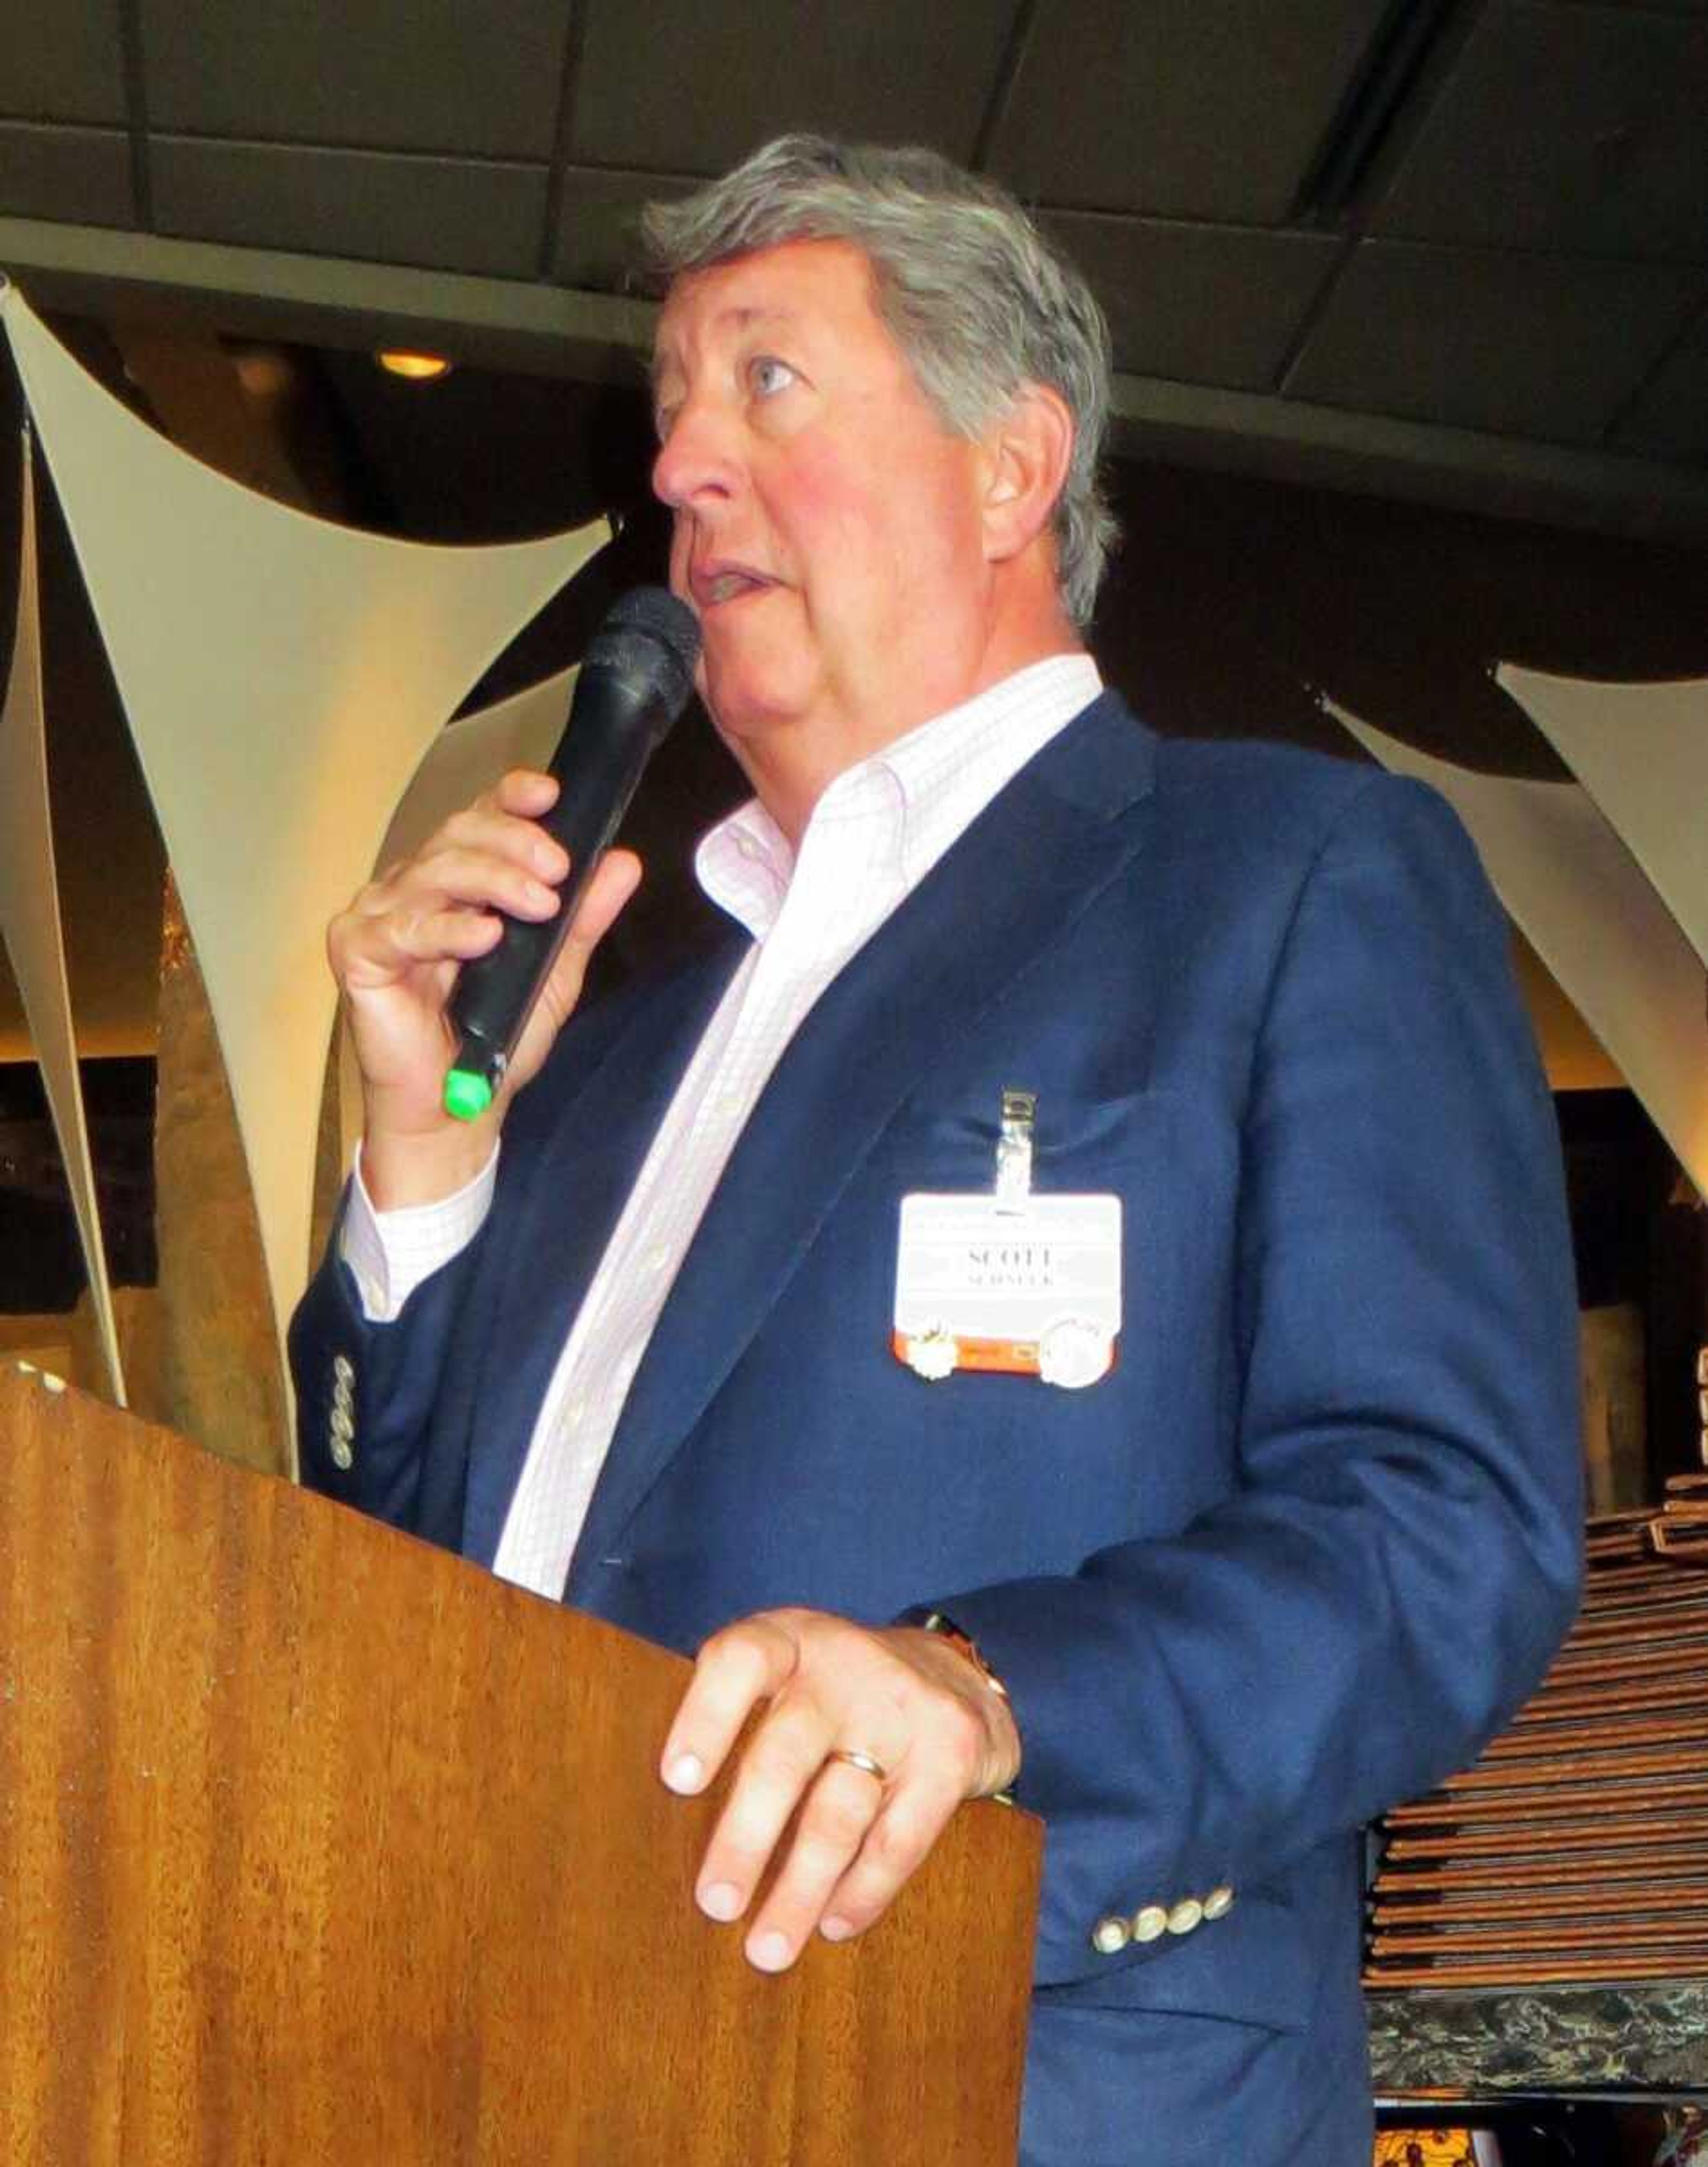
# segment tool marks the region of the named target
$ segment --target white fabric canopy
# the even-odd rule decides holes
[[[375,860],[375,871],[414,852],[441,824],[516,766],[546,767],[565,728],[579,665],[451,724],[436,736],[391,819]]]
[[[1708,1194],[1708,1060],[1704,1057],[1705,974],[1693,947],[1640,866],[1583,789],[1575,784],[1489,776],[1437,760],[1403,744],[1330,702],[1328,710],[1386,766],[1433,784],[1452,804],[1468,829],[1502,901],[1614,1061],[1700,1191]]]
[[[60,914],[46,766],[31,435],[24,432],[18,601],[10,676],[0,720],[0,932],[17,981],[44,1083],[86,1263],[93,1310],[113,1397],[122,1407],[125,1393],[81,1089]]]
[[[306,1273],[315,1136],[336,999],[322,954],[325,924],[369,874],[378,840],[422,755],[480,671],[603,542],[604,523],[525,543],[476,548],[434,548],[359,533],[284,507],[211,470],[140,422],[77,364],[12,289],[0,289],[0,308],[140,757],[208,989],[251,1172],[276,1317],[280,1332]]]
[[[1708,964],[1708,680],[1626,684],[1563,678],[1512,665],[1502,665],[1497,681],[1529,713],[1638,861],[1705,962]]]

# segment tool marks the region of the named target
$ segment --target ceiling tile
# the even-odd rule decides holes
[[[643,8],[629,0],[590,0],[572,128],[574,156],[586,162],[698,173],[718,172],[769,137],[792,129],[822,130],[849,139],[928,142],[963,161],[970,158],[1009,29],[1014,0],[752,0],[740,8],[706,7],[702,0],[657,0]]]
[[[1409,237],[1708,262],[1708,21],[1633,11],[1519,3],[1489,13],[1467,47],[1372,223],[1375,231]]]
[[[1703,274],[1677,268],[1441,248],[1407,242],[1364,242],[1335,284],[1284,388],[1288,395],[1338,406],[1545,440],[1593,443],[1675,334],[1704,289]]]
[[[164,235],[500,276],[527,277],[536,269],[547,191],[546,168],[362,152],[156,137],[150,148],[155,225]]]
[[[544,0],[481,0],[478,8],[446,0],[296,0],[288,8],[235,7],[230,0],[140,0],[151,125],[164,130],[525,159],[549,157],[554,140],[568,9]]]
[[[135,224],[129,135],[123,131],[0,122],[0,215],[128,228]]]
[[[639,254],[638,216],[645,203],[681,196],[695,184],[676,177],[571,167],[563,172],[553,278],[565,285],[583,289],[616,293],[629,290]]]
[[[1383,0],[1319,0],[1305,9],[1262,0],[1042,0],[992,154],[993,167],[1025,197],[1056,204],[1261,225],[1282,224],[1372,34],[1386,12]]]
[[[0,39],[0,115],[29,119],[125,124],[127,118],[117,0],[5,0]]]
[[[1621,449],[1708,463],[1708,309],[1705,310],[1691,331],[1643,387],[1615,429],[1611,440]]]
[[[1342,243],[1328,236],[1192,225],[1102,215],[1065,212],[1045,214],[1044,222],[1092,283],[1109,318],[1118,366],[1137,374],[1248,390],[1272,389],[1305,313],[1341,253]]]

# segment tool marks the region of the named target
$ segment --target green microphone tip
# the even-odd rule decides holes
[[[454,1067],[447,1073],[442,1100],[447,1112],[456,1119],[470,1122],[486,1112],[493,1100],[492,1087],[485,1078],[473,1071]]]

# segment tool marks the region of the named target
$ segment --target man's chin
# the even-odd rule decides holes
[[[701,697],[720,735],[738,759],[743,742],[759,744],[807,719],[812,709],[810,691],[791,672],[752,666],[721,666],[709,658]]]

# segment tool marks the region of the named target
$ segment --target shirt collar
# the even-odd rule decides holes
[[[1091,656],[1076,652],[1037,661],[913,729],[836,777],[816,805],[801,844],[803,858],[818,834],[851,819],[883,822],[902,893],[908,893],[1028,760],[1099,695],[1103,681]],[[695,874],[706,896],[761,940],[776,920],[796,867],[797,856],[775,822],[756,797],[747,802],[711,829],[701,840],[695,855]]]

